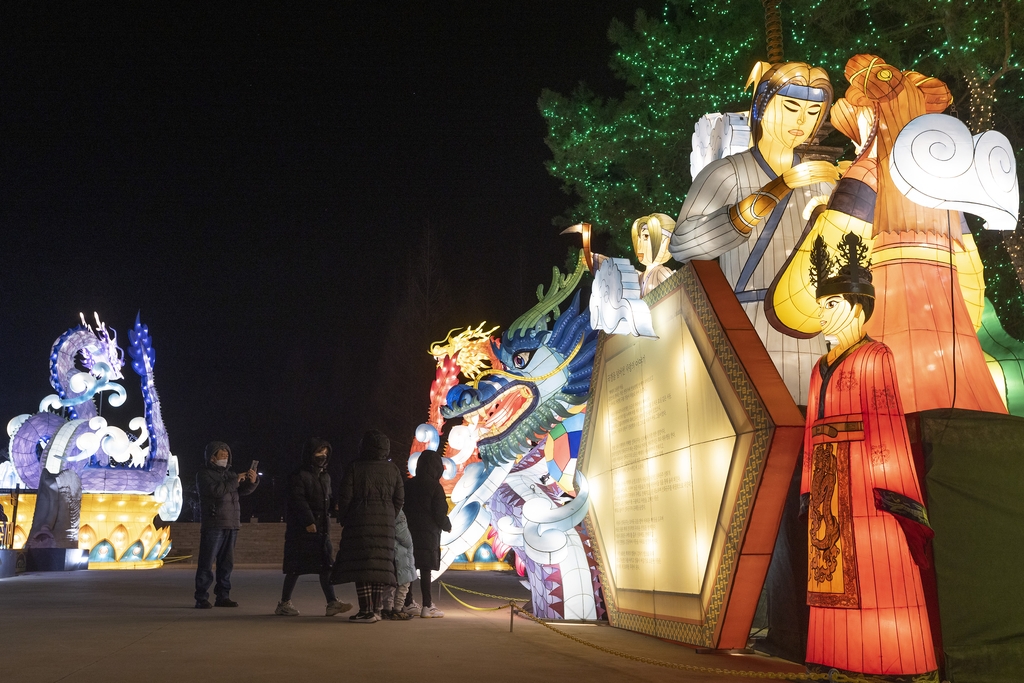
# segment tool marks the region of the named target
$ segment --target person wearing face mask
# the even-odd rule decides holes
[[[258,475],[254,470],[238,473],[231,470],[231,450],[227,444],[219,441],[212,441],[205,448],[205,465],[197,474],[197,487],[200,499],[201,513],[201,528],[200,547],[195,582],[195,607],[199,609],[218,607],[237,607],[238,603],[230,599],[230,577],[233,566],[233,552],[240,523],[239,496],[251,494],[258,486]],[[209,603],[209,589],[214,580],[213,565],[216,561],[215,603]]]
[[[308,440],[303,448],[302,463],[288,478],[288,497],[283,569],[285,576],[281,599],[274,613],[281,616],[298,616],[299,612],[290,599],[300,574],[318,574],[322,590],[327,601],[326,616],[330,617],[350,610],[353,606],[337,599],[330,577],[334,554],[329,534],[329,516],[331,493],[331,480],[326,468],[332,448],[327,441],[315,437]]]

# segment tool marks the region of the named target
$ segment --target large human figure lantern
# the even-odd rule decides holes
[[[866,329],[870,336],[888,345],[901,369],[900,387],[907,412],[953,407],[1001,413],[1007,412],[989,372],[976,333],[984,306],[982,268],[975,243],[956,207],[984,215],[994,215],[983,205],[994,204],[991,193],[1010,195],[1015,214],[1017,189],[1012,154],[1001,148],[1003,158],[976,158],[998,133],[987,133],[972,140],[965,128],[950,117],[936,116],[952,102],[949,90],[941,81],[913,72],[902,72],[873,55],[857,55],[847,62],[846,75],[851,84],[845,96],[833,107],[832,122],[863,149],[825,208],[819,211],[800,247],[794,251],[768,294],[769,323],[791,336],[816,337],[818,332],[813,313],[813,298],[803,285],[811,245],[818,234],[832,246],[845,231],[855,231],[870,245],[877,296],[876,311]],[[967,139],[958,141],[939,128],[916,132],[921,122],[933,117],[947,120],[963,129]],[[942,178],[950,172],[938,159],[913,159],[915,155],[935,154],[935,146],[959,168],[956,178]],[[965,191],[972,180],[980,183],[965,203],[945,202],[938,195]],[[907,165],[914,163],[913,187],[908,180]],[[996,222],[1003,222],[1005,211],[995,210]],[[996,164],[1007,166],[994,176]],[[1014,214],[1008,221],[1011,227],[1017,222]],[[920,139],[908,141],[904,132]],[[1007,188],[990,186],[1009,183]]]
[[[718,258],[724,273],[796,402],[803,404],[810,375],[825,347],[820,337],[794,339],[769,326],[765,317],[764,298],[769,285],[799,240],[805,224],[804,209],[817,197],[829,195],[839,172],[829,161],[800,161],[795,149],[816,134],[832,98],[832,88],[825,70],[796,62],[772,65],[759,63],[748,82],[757,82],[751,110],[752,148],[710,163],[697,175],[682,207],[668,250],[677,261]]]
[[[882,676],[915,676],[913,680],[937,681],[935,656],[919,568],[925,561],[924,548],[931,533],[912,457],[896,373],[896,361],[887,346],[868,337],[863,329],[874,308],[874,291],[867,259],[867,246],[852,232],[842,238],[838,258],[833,260],[819,235],[811,251],[811,282],[816,284],[821,330],[835,343],[819,362],[809,384],[800,503],[808,518],[808,566],[807,601],[810,606],[807,653],[808,668]]]

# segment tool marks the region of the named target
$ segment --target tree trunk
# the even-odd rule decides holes
[[[996,89],[994,83],[975,73],[966,75],[970,94],[970,111],[969,126],[972,134],[978,134],[991,129],[992,125],[992,115]]]
[[[1024,233],[1022,233],[1018,224],[1018,229],[1012,232],[1007,232],[1003,233],[1003,243],[1009,257],[1014,267],[1017,278],[1023,289],[1024,287]]]
[[[765,10],[765,16],[767,51],[767,61],[773,65],[784,61],[784,57],[782,35],[782,26],[781,17],[778,5],[780,0],[761,0]]]

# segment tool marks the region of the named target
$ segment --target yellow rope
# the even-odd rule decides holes
[[[168,557],[163,560],[163,563],[166,564],[187,560],[193,557],[192,555],[185,555],[187,556],[182,556]]]
[[[506,596],[502,596],[474,591],[469,589],[440,582],[446,589],[454,589],[462,592],[484,597],[511,602],[524,602],[530,598],[515,598]]]
[[[471,605],[461,600],[450,590],[449,586],[442,582],[441,584],[449,595],[461,605],[469,609],[476,611],[496,611],[507,608],[516,607],[515,603],[511,600],[509,600],[508,604],[495,607],[484,608]]]
[[[857,680],[836,672],[831,674],[813,673],[758,672],[674,663],[633,655],[601,646],[560,630],[519,607],[516,603],[524,599],[484,593],[440,582],[450,596],[463,606],[476,611],[495,611],[511,607],[514,612],[560,635],[573,641],[611,655],[638,662],[674,669],[701,673],[770,680],[830,681],[838,683],[853,682]],[[497,607],[483,608],[470,605],[457,597],[451,589],[483,597],[506,601],[508,603]]]
[[[816,673],[801,673],[759,672],[665,662],[660,660],[630,654],[604,647],[562,631],[539,619],[528,612],[520,611],[519,614],[535,622],[564,637],[597,650],[616,656],[638,662],[680,670],[712,674],[751,678],[779,680],[810,680],[825,681],[830,680],[828,674]],[[837,673],[832,674],[832,681],[850,682],[857,680]]]

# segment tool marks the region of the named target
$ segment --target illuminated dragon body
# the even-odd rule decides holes
[[[137,317],[133,329],[129,332],[131,365],[140,378],[145,410],[145,417],[136,417],[129,422],[130,434],[108,423],[97,411],[97,399],[102,402],[104,393],[112,407],[122,406],[127,396],[124,387],[114,381],[123,379],[124,353],[117,343],[116,332],[107,328],[96,316],[96,327],[85,322],[65,332],[54,342],[50,356],[50,382],[56,392],[44,398],[37,413],[17,416],[9,422],[10,458],[0,474],[6,485],[18,483],[31,489],[38,487],[42,465],[49,458],[59,458],[62,470],[72,470],[79,476],[84,493],[153,494],[161,504],[159,516],[166,521],[174,521],[180,512],[182,497],[176,457],[171,454],[153,376],[154,353],[148,329]]]
[[[509,548],[516,550],[517,562],[529,577],[534,613],[542,618],[597,619],[603,614],[599,584],[588,538],[580,525],[589,505],[587,481],[577,472],[575,491],[563,491],[549,472],[543,449],[553,428],[582,410],[589,392],[597,334],[591,327],[589,311],[581,311],[578,291],[563,313],[558,308],[575,290],[583,274],[582,262],[573,274],[565,278],[556,270],[549,292],[538,291],[539,302],[491,344],[491,368],[480,373],[475,381],[459,384],[448,390],[440,413],[444,420],[461,419],[475,434],[480,460],[467,465],[450,496],[455,504],[450,516],[454,529],[442,536],[442,571],[488,533],[497,558],[504,556]]]

